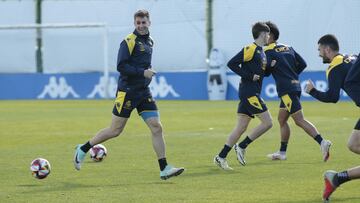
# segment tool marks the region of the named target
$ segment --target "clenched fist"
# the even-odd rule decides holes
[[[152,69],[146,69],[144,72],[144,77],[147,78],[151,79],[153,75],[154,76],[156,73],[156,71]]]

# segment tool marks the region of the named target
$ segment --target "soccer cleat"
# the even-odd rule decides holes
[[[80,147],[83,146],[79,144],[79,145],[76,146],[75,151],[74,159],[73,160],[75,169],[78,170],[82,169],[81,168],[81,163],[84,161],[86,153],[81,150]]]
[[[222,158],[218,156],[220,155],[216,155],[214,158],[214,163],[218,166],[224,170],[233,170],[228,164],[226,158]]]
[[[272,160],[286,160],[287,158],[286,159],[286,154],[284,153],[279,152],[281,151],[277,151],[277,152],[270,154],[267,155],[268,158]]]
[[[163,169],[160,173],[160,177],[162,180],[166,180],[174,176],[177,176],[181,174],[186,169],[182,168],[184,167],[176,168],[170,165],[167,165],[164,170]]]
[[[323,156],[323,161],[325,162],[329,159],[330,155],[329,150],[330,152],[330,146],[333,144],[328,140],[322,140],[320,148],[322,152]]]
[[[324,202],[328,202],[330,201],[329,198],[331,194],[335,191],[338,186],[334,183],[335,181],[337,172],[332,170],[329,170],[324,173],[324,181],[325,187],[323,193],[323,198]]]
[[[245,149],[243,149],[236,143],[234,146],[235,151],[237,156],[237,159],[241,165],[245,166],[246,164],[245,157],[245,153],[246,153]]]

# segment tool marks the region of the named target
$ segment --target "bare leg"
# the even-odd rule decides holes
[[[186,169],[182,168],[184,167],[176,168],[170,165],[168,165],[165,154],[165,143],[163,135],[163,130],[161,122],[159,117],[150,117],[145,120],[145,122],[148,126],[152,134],[152,142],[153,148],[157,156],[159,164],[160,170],[160,179],[165,180],[174,176],[177,176],[181,174]]]
[[[97,144],[102,143],[107,140],[118,136],[119,135],[120,135],[124,128],[127,122],[128,118],[118,117],[114,115],[112,115],[112,119],[110,127],[105,128],[101,130],[89,141],[92,147],[93,146]]]
[[[324,175],[325,186],[323,194],[323,199],[328,200],[333,192],[337,189],[336,188],[340,186],[340,185],[352,180],[360,178],[360,166],[356,166],[358,167],[351,168],[346,170],[342,172],[338,172],[331,170],[326,171]],[[354,129],[351,136],[350,137],[348,143],[348,148],[353,152],[357,154],[360,154],[360,130],[358,130]]]
[[[248,125],[252,118],[244,114],[238,114],[238,119],[235,127],[228,137],[226,142],[223,148],[220,152],[214,159],[214,163],[224,170],[232,170],[232,169],[228,164],[226,158],[232,147],[234,146],[241,136],[246,130],[248,126]]]
[[[360,177],[360,166],[358,166],[347,170],[349,175],[349,177],[351,180],[355,179],[359,179]]]
[[[241,165],[246,165],[245,156],[245,150],[251,142],[258,138],[259,137],[272,127],[272,120],[271,116],[268,111],[266,111],[262,113],[257,115],[261,122],[258,126],[253,129],[249,136],[248,136],[241,142],[237,145],[234,147],[237,157],[238,160]]]
[[[326,171],[324,175],[324,179],[325,187],[323,193],[323,199],[328,201],[331,195],[336,189],[336,188],[345,183],[352,180],[359,179],[360,177],[360,166],[355,167],[341,172],[338,172],[331,170]]]
[[[305,119],[303,114],[302,110],[299,111],[291,115],[293,119],[294,120],[296,125],[300,127],[309,135],[314,138],[319,134],[318,130],[316,128],[312,123]]]
[[[290,116],[289,112],[285,109],[284,108],[280,108],[278,114],[278,120],[280,127],[280,138],[281,144],[280,142],[280,147],[279,151],[267,155],[267,157],[271,159],[272,160],[286,160],[286,154],[287,146],[290,136],[290,129],[289,125],[287,121]]]
[[[146,119],[146,123],[150,129],[152,134],[152,142],[153,148],[156,154],[158,159],[166,158],[165,157],[165,143],[163,135],[163,130],[162,125],[159,118],[157,117],[153,117]]]
[[[259,137],[267,131],[272,127],[272,119],[270,114],[269,111],[266,111],[256,116],[260,119],[261,123],[258,126],[254,128],[248,137],[253,141]]]
[[[125,126],[128,119],[126,118],[118,117],[114,115],[113,114],[110,127],[108,127],[99,131],[91,140],[83,145],[78,145],[76,148],[74,158],[73,160],[75,169],[80,170],[81,169],[81,165],[85,158],[86,153],[90,150],[91,147],[95,145],[103,142],[107,140],[118,136],[123,130]]]
[[[290,115],[286,109],[279,109],[278,118],[278,120],[280,127],[281,142],[288,142],[290,137],[290,128],[288,122],[287,122]]]
[[[348,146],[349,150],[357,154],[360,154],[360,130],[358,130],[354,129],[350,137],[348,142]]]
[[[230,148],[231,147],[238,141],[241,136],[246,130],[248,126],[250,121],[251,121],[251,117],[248,116],[243,114],[239,114],[238,116],[238,120],[236,126],[231,133],[228,138],[226,142],[226,146],[227,144]]]

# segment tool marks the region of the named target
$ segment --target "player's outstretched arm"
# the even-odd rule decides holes
[[[322,92],[314,88],[307,90],[309,94],[320,101],[327,103],[336,103],[339,99],[340,95],[341,83],[342,83],[341,78],[336,76],[337,72],[336,70],[332,70],[329,75],[328,84],[329,86],[327,91],[326,92]]]

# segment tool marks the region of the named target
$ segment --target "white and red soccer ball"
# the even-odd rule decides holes
[[[51,170],[51,166],[49,162],[45,159],[41,158],[36,158],[38,159],[34,159],[31,163],[30,170],[32,171],[32,175],[36,178],[39,179],[43,179],[47,177],[50,174]]]
[[[98,144],[94,146],[90,149],[89,154],[90,152],[90,157],[93,161],[98,162],[102,161],[107,155],[107,150],[104,145],[100,144]]]

